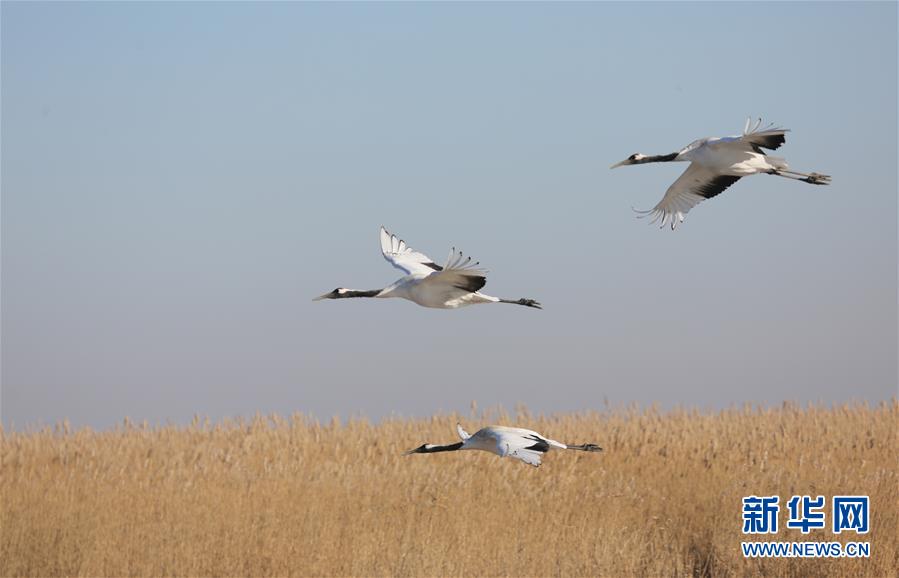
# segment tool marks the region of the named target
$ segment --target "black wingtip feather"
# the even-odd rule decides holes
[[[550,448],[549,444],[544,440],[536,436],[527,436],[526,435],[527,439],[534,440],[536,443],[531,446],[524,448],[544,453],[548,452]]]
[[[700,186],[696,187],[693,191],[707,199],[709,199],[719,194],[738,181],[741,177],[737,176],[723,175],[715,178]]]
[[[463,291],[474,292],[478,291],[486,285],[486,277],[482,276],[465,276],[457,283],[453,286]]]
[[[772,134],[774,135],[758,136],[754,136],[751,141],[754,146],[753,148],[759,147],[771,150],[775,150],[784,144],[786,139],[784,134]]]

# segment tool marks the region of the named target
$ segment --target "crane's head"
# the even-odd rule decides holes
[[[313,301],[317,301],[325,299],[336,299],[348,297],[350,290],[345,288],[340,287],[335,289],[332,291],[319,296],[313,299]]]
[[[634,164],[638,164],[642,162],[646,162],[643,160],[649,158],[648,156],[640,153],[636,153],[631,155],[626,159],[615,164],[611,165],[610,169],[613,169],[617,167],[622,166]]]

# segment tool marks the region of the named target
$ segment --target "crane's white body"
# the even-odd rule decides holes
[[[475,304],[498,302],[498,298],[477,292],[463,294],[457,289],[449,287],[431,287],[418,282],[422,279],[406,277],[387,288],[376,297],[383,298],[399,298],[406,299],[424,307],[447,309],[453,309]]]
[[[470,257],[464,257],[461,251],[452,250],[443,266],[438,265],[426,255],[411,248],[401,239],[380,227],[380,245],[382,254],[387,261],[406,274],[384,289],[369,291],[358,291],[340,288],[315,299],[354,297],[397,298],[406,299],[424,307],[446,309],[453,309],[475,304],[504,302],[540,308],[540,304],[531,299],[505,300],[479,292],[486,283],[486,271],[478,266],[479,262],[472,262]]]
[[[405,242],[381,227],[380,232],[380,243],[382,254],[387,261],[400,270],[405,271],[406,275],[381,291],[376,297],[381,298],[403,298],[425,307],[451,309],[479,303],[499,302],[499,298],[480,293],[475,288],[481,288],[486,282],[486,271],[478,267],[479,262],[471,263],[471,257],[464,258],[461,251],[451,250],[446,262],[442,267],[438,267],[429,257],[407,246]]]
[[[543,436],[532,430],[502,426],[490,426],[482,428],[470,436],[462,429],[461,425],[457,425],[458,432],[463,441],[462,449],[486,451],[502,457],[512,457],[534,466],[540,466],[542,455],[551,448],[562,449],[568,449],[567,445]],[[541,450],[529,448],[541,447],[549,446]]]
[[[674,160],[690,162],[711,174],[737,176],[742,177],[760,173],[767,173],[772,170],[779,170],[788,168],[785,158],[773,157],[758,152],[752,147],[752,143],[743,136],[732,137],[712,137],[695,141],[680,151]],[[762,135],[778,135],[787,131],[779,130],[767,131]]]
[[[636,154],[611,167],[652,162],[691,162],[690,166],[668,189],[660,202],[649,211],[637,211],[643,216],[650,216],[652,223],[659,222],[662,227],[669,223],[673,229],[684,220],[687,213],[700,202],[718,195],[741,178],[760,173],[771,174],[804,181],[813,184],[829,184],[830,177],[816,173],[805,174],[789,170],[785,158],[766,155],[762,149],[778,149],[785,141],[786,129],[768,127],[759,131],[760,119],[754,126],[748,120],[742,135],[726,137],[712,137],[696,140],[677,152],[667,155],[651,156]]]
[[[453,285],[445,279],[441,279],[438,274],[432,271],[428,274],[417,273],[406,275],[381,291],[375,298],[402,298],[413,302],[421,306],[432,308],[453,309],[473,304],[498,302],[499,298],[477,292],[468,292]]]

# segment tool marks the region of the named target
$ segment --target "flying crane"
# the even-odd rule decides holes
[[[668,189],[661,201],[654,207],[646,211],[637,211],[641,217],[652,217],[651,223],[659,222],[662,228],[669,222],[672,230],[685,219],[685,215],[695,206],[704,200],[718,195],[743,177],[761,173],[799,180],[810,184],[821,185],[830,184],[831,177],[817,173],[801,173],[790,170],[785,159],[767,155],[762,149],[777,150],[785,141],[785,134],[788,130],[769,126],[760,130],[761,118],[753,125],[748,118],[742,135],[727,137],[710,137],[697,140],[675,153],[651,156],[637,153],[610,167],[657,162],[687,161],[691,163],[687,169]]]
[[[405,242],[389,232],[382,226],[380,230],[380,242],[382,254],[387,261],[406,274],[384,289],[364,290],[354,290],[340,287],[313,300],[373,297],[378,298],[403,298],[425,307],[448,309],[453,309],[469,305],[485,303],[506,303],[541,309],[541,304],[534,300],[523,298],[515,300],[497,298],[480,292],[486,283],[486,270],[479,268],[479,262],[472,262],[470,257],[464,257],[462,252],[452,249],[444,265],[438,265],[432,259],[408,246]]]
[[[486,451],[502,457],[512,457],[536,467],[541,464],[542,455],[554,448],[563,450],[567,449],[589,452],[598,452],[603,450],[600,446],[588,443],[579,445],[565,444],[548,438],[532,430],[501,426],[487,426],[470,435],[462,428],[461,424],[457,424],[457,432],[462,441],[445,445],[424,444],[405,453],[406,455],[418,453],[432,453],[462,450],[477,450]]]

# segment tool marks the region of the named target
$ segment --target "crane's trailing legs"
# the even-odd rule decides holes
[[[586,443],[579,445],[566,444],[567,448],[571,450],[576,450],[588,452],[596,452],[603,451],[603,448],[595,444]]]
[[[820,174],[815,172],[809,173],[804,173],[783,169],[773,169],[767,172],[774,175],[797,180],[817,185],[829,185],[831,180],[831,176]]]
[[[542,309],[542,307],[540,303],[532,299],[522,298],[517,300],[513,300],[499,299],[499,303],[505,303],[516,304],[533,308]]]

